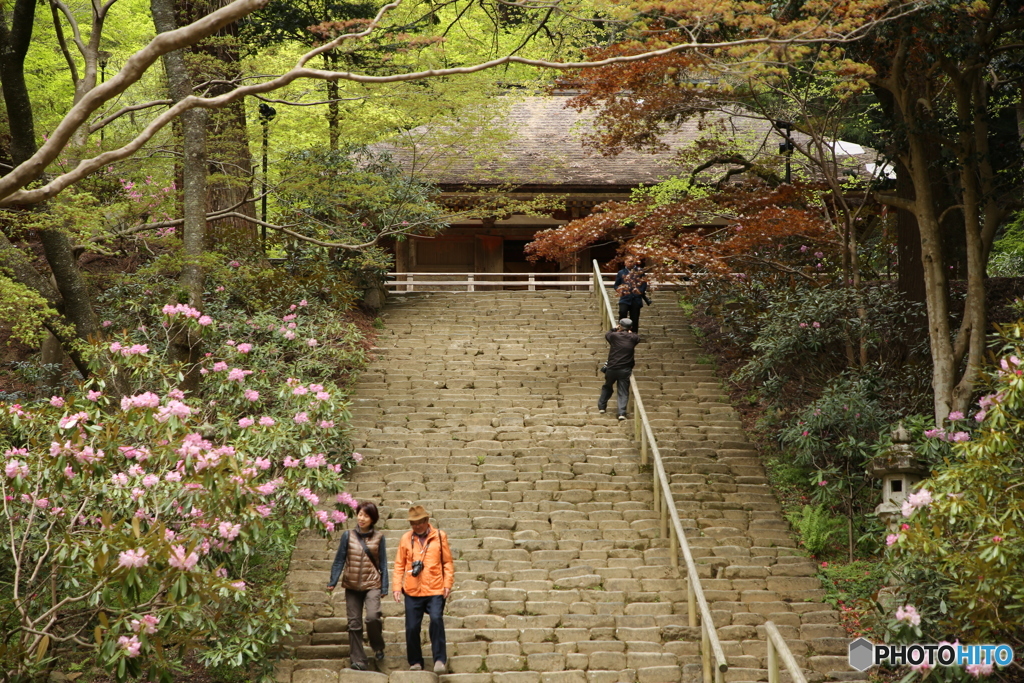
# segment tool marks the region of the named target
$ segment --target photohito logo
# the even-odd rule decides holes
[[[849,665],[859,671],[865,671],[873,666],[885,664],[919,666],[923,664],[929,667],[940,666],[1007,666],[1014,660],[1014,653],[1011,647],[1005,644],[995,645],[965,645],[954,643],[895,645],[875,644],[864,638],[859,638],[849,643]]]

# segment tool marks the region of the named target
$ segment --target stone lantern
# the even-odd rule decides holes
[[[881,521],[887,525],[891,531],[895,532],[902,518],[902,506],[915,485],[924,479],[927,469],[915,454],[910,444],[910,435],[901,422],[892,433],[892,445],[886,452],[873,458],[868,465],[868,475],[882,480],[882,501],[874,510]]]

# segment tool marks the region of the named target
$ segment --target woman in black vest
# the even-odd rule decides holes
[[[357,670],[367,670],[367,660],[363,645],[363,611],[365,606],[368,639],[378,662],[383,660],[385,646],[382,630],[381,594],[388,594],[388,564],[384,534],[374,528],[380,513],[373,502],[360,502],[356,514],[357,527],[353,532],[345,531],[342,535],[333,565],[327,590],[332,592],[340,577],[342,585],[345,590],[349,637],[351,668]]]

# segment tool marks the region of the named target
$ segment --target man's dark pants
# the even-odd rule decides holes
[[[444,599],[443,595],[423,596],[413,596],[405,595],[405,621],[407,657],[410,666],[417,664],[424,665],[420,639],[420,632],[423,618],[425,613],[429,615],[429,634],[434,662],[441,661],[447,662],[446,641],[443,619]]]
[[[633,332],[639,334],[639,326],[640,314],[642,306],[642,302],[638,302],[631,304],[619,302],[618,307],[618,315],[619,319],[628,317],[633,323],[630,329]]]
[[[619,415],[626,415],[629,392],[629,381],[632,371],[630,368],[609,368],[605,373],[605,382],[602,388],[598,403],[599,410],[606,410],[607,404],[611,396],[614,384],[616,390],[616,395]]]

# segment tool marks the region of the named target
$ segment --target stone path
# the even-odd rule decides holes
[[[613,413],[598,415],[595,404],[601,382],[597,368],[607,352],[590,293],[546,291],[404,295],[388,307],[377,360],[363,374],[353,401],[354,444],[366,458],[348,488],[354,496],[378,501],[391,550],[407,527],[406,507],[422,503],[450,538],[456,560],[456,584],[446,612],[450,672],[440,683],[669,683],[701,680],[698,631],[687,626],[686,581],[669,563],[668,541],[659,537],[649,472],[641,469],[630,420],[619,424]],[[671,292],[660,292],[653,307],[644,309],[636,373],[663,456],[690,545],[705,577],[702,582],[730,666],[725,681],[767,681],[763,621],[774,620],[811,681],[847,677],[846,640],[835,611],[824,605],[814,563],[797,551],[759,461],[710,366],[699,364],[699,351]],[[330,597],[324,590],[336,543],[303,536],[294,553],[288,582],[302,608],[295,637],[286,650],[294,658],[278,667],[278,680],[292,683],[386,682],[384,674],[349,670],[343,590]],[[433,673],[405,671],[402,606],[387,600],[384,607],[388,657],[381,668],[396,683],[434,683]]]

